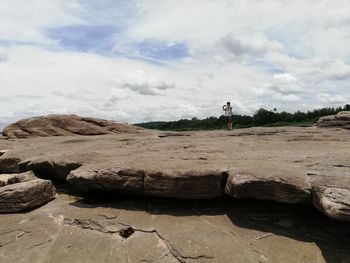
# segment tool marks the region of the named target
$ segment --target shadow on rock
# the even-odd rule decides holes
[[[87,196],[70,204],[74,206],[87,208],[104,207],[134,211],[145,211],[152,215],[168,215],[177,217],[196,216],[213,216],[226,215],[231,221],[233,225],[241,228],[261,231],[267,233],[260,238],[262,239],[274,235],[283,236],[292,239],[308,243],[314,243],[319,247],[326,262],[331,263],[343,263],[350,262],[350,224],[345,222],[341,222],[330,219],[309,205],[300,205],[284,204],[266,201],[248,200],[234,200],[228,197],[206,200],[193,200],[163,199],[148,197],[141,197],[119,196],[112,194],[106,194],[97,193]]]

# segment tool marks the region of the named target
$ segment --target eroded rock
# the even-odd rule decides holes
[[[30,118],[21,120],[4,128],[3,135],[9,138],[19,138],[42,137],[54,136],[77,135],[98,135],[125,132],[135,132],[143,129],[142,128],[122,123],[94,118],[82,117],[75,115],[50,115],[44,116]]]
[[[65,180],[70,172],[71,171],[76,169],[82,165],[77,162],[61,161],[53,161],[49,159],[42,157],[38,157],[40,158],[35,158],[23,161],[18,163],[19,171],[28,171],[32,170],[39,176],[46,179],[57,180]]]
[[[314,206],[331,218],[344,221],[350,221],[350,190],[348,189],[336,187],[330,187],[319,185],[314,185],[312,189],[313,197],[313,202]]]
[[[28,171],[28,172],[17,174],[1,174],[0,177],[0,187],[12,184],[29,181],[36,179],[37,179],[32,171]]]
[[[295,178],[281,178],[272,176],[268,177],[257,176],[250,173],[242,172],[237,172],[239,173],[230,174],[225,189],[225,193],[239,199],[246,199],[248,198],[264,200],[269,200],[287,203],[311,203],[311,186],[306,180],[298,180]]]
[[[80,169],[73,171],[68,175],[67,179],[68,183],[76,186],[79,190],[84,191],[94,191],[98,190],[111,191],[115,191],[120,193],[135,194],[139,195],[143,194],[144,188],[143,182],[144,180],[144,171],[136,169],[114,168],[108,168],[110,169],[90,170],[86,170]]]
[[[350,129],[350,111],[342,111],[335,115],[331,115],[322,117],[318,120],[317,125],[320,127],[337,127],[341,128]]]
[[[219,197],[223,195],[223,190],[227,177],[227,173],[220,171],[207,171],[182,171],[154,172],[146,172],[144,183],[145,195],[190,199],[205,199]]]
[[[26,182],[22,182],[14,184],[7,185],[3,187],[0,187],[0,213],[13,213],[20,212],[32,209],[40,206],[46,203],[55,198],[55,189],[51,181],[38,179],[37,179]]]
[[[16,173],[20,172],[18,165],[19,162],[21,162],[21,159],[17,158],[0,158],[0,174],[3,173]]]

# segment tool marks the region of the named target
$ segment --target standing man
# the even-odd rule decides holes
[[[224,114],[227,124],[227,128],[228,130],[232,130],[232,117],[233,113],[232,112],[232,108],[230,104],[230,102],[226,102],[228,103],[225,106],[224,104],[222,108],[225,112],[225,114]]]

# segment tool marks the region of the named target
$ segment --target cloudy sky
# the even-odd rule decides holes
[[[25,117],[56,113],[72,113],[118,120],[132,123],[153,120],[172,120],[183,118],[217,116],[221,115],[221,107],[228,99],[232,102],[236,113],[251,114],[260,107],[290,111],[314,109],[318,107],[343,105],[350,102],[350,0],[114,0],[0,0],[0,125]]]

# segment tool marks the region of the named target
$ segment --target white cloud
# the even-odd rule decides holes
[[[270,41],[266,36],[261,33],[250,36],[239,36],[232,34],[234,33],[230,33],[222,38],[222,42],[229,52],[230,52],[236,56],[251,55],[262,55],[270,51],[276,51],[282,49],[282,46],[276,41]]]
[[[290,98],[296,98],[294,94],[294,97],[293,94],[303,93],[305,89],[296,77],[289,73],[281,73],[277,74],[274,74],[271,83],[270,89],[278,93],[285,95],[289,95]]]
[[[235,112],[250,114],[260,107],[290,111],[311,109],[315,107],[344,104],[350,102],[350,52],[348,48],[350,37],[350,13],[348,0],[265,0],[232,1],[228,0],[138,0],[128,1],[128,5],[133,5],[127,17],[102,8],[95,12],[96,1],[89,7],[92,1],[62,0],[5,0],[0,3],[0,72],[0,119],[5,120],[46,113],[75,113],[132,122],[151,120],[172,120],[182,118],[217,116],[221,114],[221,105],[229,99],[233,104]],[[46,28],[58,28],[69,25],[93,23],[114,25],[116,29],[114,36],[115,44],[111,53],[118,51],[118,56],[101,55],[66,50],[64,46],[45,35]],[[162,58],[146,61],[139,49],[144,40],[154,43],[162,43],[162,48],[173,43],[180,43],[190,56],[163,62]],[[124,3],[112,0],[98,5],[114,5],[123,11]],[[149,46],[156,52],[157,44]],[[126,59],[132,56],[139,59]]]
[[[52,44],[52,41],[45,36],[41,30],[50,27],[64,26],[73,23],[80,23],[82,22],[76,14],[81,11],[81,7],[77,0],[68,0],[64,1],[58,0],[28,0],[24,1],[18,0],[5,0],[0,2],[0,39],[8,41],[30,43]]]
[[[8,55],[5,50],[5,49],[0,47],[0,63],[8,60],[9,59]]]
[[[333,104],[345,103],[348,102],[343,96],[339,95],[332,95],[325,93],[321,93],[323,94],[318,94],[317,97],[318,101],[322,103]]]

